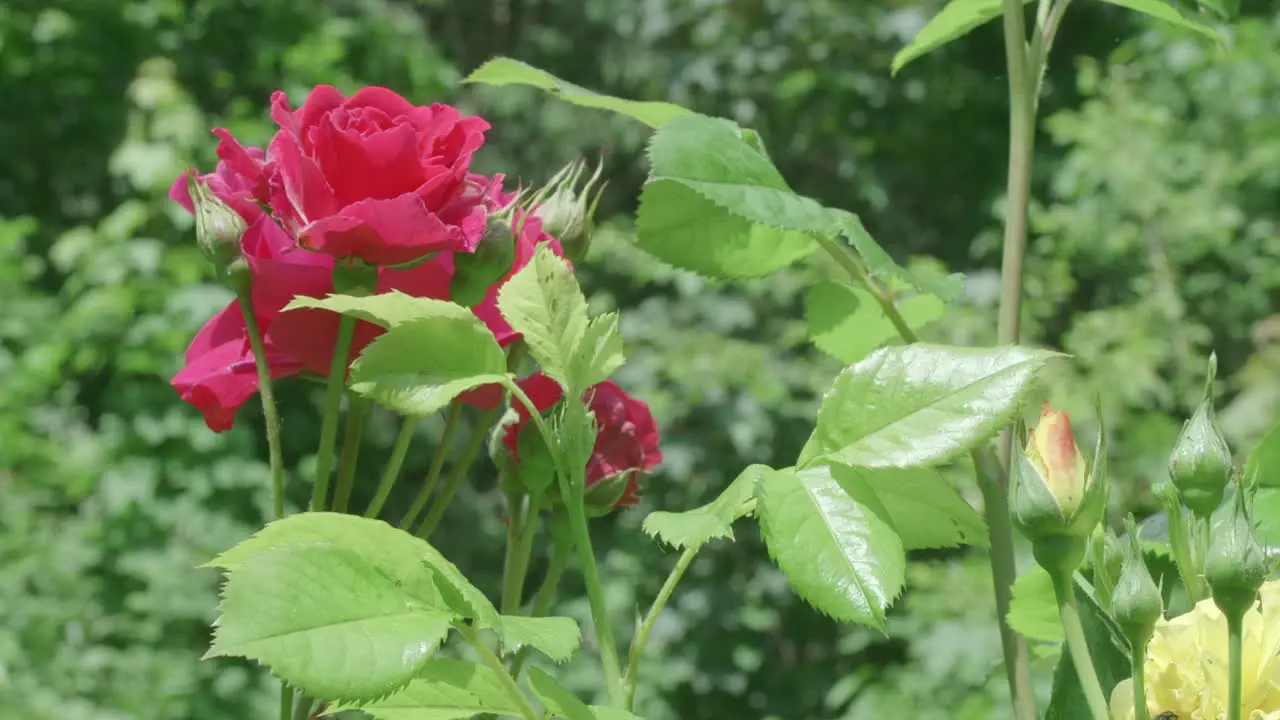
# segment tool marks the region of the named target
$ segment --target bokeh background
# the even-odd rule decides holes
[[[634,98],[668,99],[757,128],[797,191],[860,213],[871,232],[902,262],[968,274],[966,295],[927,336],[964,345],[993,343],[1006,134],[1006,88],[999,28],[986,27],[889,77],[890,58],[942,3],[938,0],[12,0],[0,6],[0,717],[30,720],[232,720],[271,716],[274,686],[252,665],[201,660],[216,602],[217,573],[195,567],[262,524],[268,504],[260,417],[250,404],[234,431],[215,436],[167,385],[193,332],[228,296],[210,281],[184,213],[164,198],[171,180],[187,166],[212,167],[215,125],[228,127],[248,143],[269,138],[268,95],[281,88],[299,103],[314,84],[387,85],[417,102],[452,101],[495,125],[478,164],[537,184],[575,158],[606,159],[609,186],[600,217],[607,220],[580,275],[598,308],[621,308],[629,359],[618,380],[650,403],[662,426],[667,463],[648,480],[645,505],[598,524],[611,604],[625,639],[675,559],[638,530],[647,509],[688,509],[713,497],[746,463],[790,464],[808,434],[819,396],[839,366],[805,341],[804,289],[827,270],[815,262],[749,284],[721,285],[661,266],[631,247],[628,215],[635,208],[648,130],[627,120],[559,104],[531,90],[460,87],[463,75],[496,53],[520,58],[587,87]],[[1070,8],[1049,73],[1037,154],[1025,322],[1027,340],[1075,354],[1073,369],[1054,376],[1052,393],[1089,435],[1097,395],[1111,427],[1115,513],[1155,511],[1148,484],[1165,476],[1165,458],[1200,388],[1206,353],[1220,356],[1221,422],[1236,451],[1247,451],[1280,405],[1280,3],[1248,2],[1226,52],[1103,3],[1080,1]],[[737,540],[704,549],[653,636],[638,708],[649,720],[1007,717],[986,560],[980,548],[933,551],[913,556],[908,591],[891,613],[888,637],[861,627],[839,627],[791,595],[749,526]],[[496,590],[500,569],[500,508],[489,465],[481,461],[435,539],[482,587]],[[319,414],[315,386],[285,385],[285,447],[295,508],[305,501]],[[442,423],[424,423],[390,513],[400,512],[423,475]],[[366,438],[360,507],[395,431],[393,418],[376,415]],[[563,670],[572,687],[590,693],[598,681],[589,656]],[[571,571],[558,612],[587,616]],[[1039,676],[1047,681],[1055,649],[1036,648]]]

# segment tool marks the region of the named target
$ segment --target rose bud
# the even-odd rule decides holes
[[[1214,416],[1212,385],[1216,372],[1216,355],[1211,355],[1205,389],[1202,399],[1191,419],[1186,423],[1169,459],[1169,473],[1182,503],[1198,517],[1209,518],[1220,503],[1230,476],[1232,464],[1230,449],[1218,428]]]
[[[1204,574],[1214,602],[1227,617],[1241,617],[1257,600],[1258,591],[1267,577],[1268,566],[1264,551],[1257,540],[1250,517],[1249,492],[1237,484],[1234,488],[1233,502],[1224,505],[1212,518],[1210,543],[1204,566]]]
[[[1089,537],[1105,512],[1108,491],[1105,473],[1105,432],[1101,427],[1092,466],[1088,466],[1076,445],[1067,414],[1051,410],[1046,402],[1039,426],[1032,430],[1025,449],[1017,453],[1011,465],[1011,511],[1020,531],[1031,541],[1037,562],[1051,573],[1073,572],[1084,558]]]
[[[1160,591],[1146,566],[1135,521],[1130,517],[1126,522],[1129,539],[1129,544],[1116,586],[1112,605],[1113,617],[1131,646],[1132,653],[1143,654],[1158,620],[1164,615],[1163,599]]]
[[[604,184],[597,186],[603,167],[602,163],[597,165],[595,172],[580,190],[576,187],[585,167],[581,161],[575,161],[559,171],[542,191],[535,198],[535,213],[543,220],[543,227],[546,232],[559,240],[569,260],[578,260],[586,255],[594,229],[594,213],[604,188]]]
[[[241,239],[247,229],[248,225],[244,218],[211,191],[207,184],[200,180],[193,170],[187,174],[187,183],[196,221],[196,240],[203,254],[214,265],[219,281],[225,281],[229,276],[229,269],[241,256]]]

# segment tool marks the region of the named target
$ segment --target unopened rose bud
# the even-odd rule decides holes
[[[1031,541],[1037,562],[1051,573],[1073,572],[1084,558],[1089,537],[1105,512],[1107,494],[1104,433],[1100,427],[1098,444],[1092,466],[1088,466],[1076,445],[1067,414],[1052,410],[1046,402],[1039,424],[1031,433],[1025,449],[1017,453],[1011,467],[1012,491],[1010,505],[1014,520],[1023,534]]]
[[[1134,653],[1141,653],[1152,636],[1156,622],[1163,614],[1164,609],[1162,596],[1145,563],[1136,525],[1130,516],[1126,523],[1129,536],[1129,544],[1115,590],[1112,608],[1115,621],[1130,643]]]
[[[580,160],[565,167],[554,176],[548,185],[536,198],[535,212],[542,219],[544,231],[559,240],[567,258],[574,262],[586,255],[594,229],[594,212],[605,187],[602,183],[597,187],[604,165],[598,164],[594,173],[580,190],[577,186],[586,166]]]
[[[1209,550],[1205,559],[1204,574],[1215,604],[1229,617],[1242,615],[1257,599],[1258,590],[1266,579],[1268,569],[1265,554],[1254,533],[1250,517],[1248,491],[1236,485],[1234,501],[1221,508],[1213,517]]]
[[[1230,450],[1216,424],[1214,415],[1212,385],[1216,372],[1216,355],[1211,355],[1208,376],[1203,397],[1191,419],[1186,423],[1170,457],[1169,474],[1183,504],[1199,518],[1209,518],[1221,502],[1229,479],[1232,463]]]
[[[188,190],[192,203],[195,217],[197,242],[203,254],[214,266],[220,279],[225,279],[227,271],[234,261],[241,257],[240,241],[247,228],[247,222],[234,210],[214,194],[195,172],[189,172],[187,176]]]

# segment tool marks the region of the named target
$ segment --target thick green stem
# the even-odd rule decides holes
[[[293,714],[293,709],[294,691],[285,682],[281,681],[280,689],[279,716],[279,720],[292,720]]]
[[[530,498],[526,508],[524,495],[513,495],[508,505],[511,517],[508,529],[507,545],[504,566],[503,588],[501,602],[502,614],[509,615],[518,614],[521,608],[528,567],[537,530],[541,503],[536,498]]]
[[[698,547],[691,547],[684,550],[677,563],[667,578],[640,626],[629,650],[628,665],[625,676],[626,692],[626,709],[630,710],[633,705],[638,677],[638,667],[649,635],[660,614],[670,599],[676,587],[695,557]]]
[[[1134,697],[1135,720],[1149,720],[1150,715],[1147,708],[1145,688],[1145,647],[1131,647],[1131,673]]]
[[[316,468],[316,478],[313,487],[311,506],[312,511],[325,511],[334,459],[343,391],[345,384],[347,365],[356,323],[355,318],[344,315],[340,319],[326,389]]]
[[[403,420],[390,457],[374,496],[364,515],[367,518],[376,518],[381,511],[398,478],[402,466],[415,433],[417,418],[406,416]]]
[[[1228,715],[1227,720],[1242,720],[1242,667],[1243,613],[1234,612],[1227,614],[1228,636],[1229,683],[1228,698]]]
[[[1054,586],[1068,652],[1080,681],[1091,713],[1095,720],[1109,720],[1108,704],[1092,662],[1080,617],[1074,591],[1073,572],[1061,572],[1053,575]]]
[[[448,507],[467,476],[472,465],[484,447],[490,426],[500,417],[501,409],[497,408],[484,413],[476,423],[440,494],[431,505],[424,520],[415,533],[425,539],[429,539],[441,522]]]
[[[454,402],[450,407],[443,433],[432,458],[431,464],[422,486],[399,525],[401,530],[409,530],[417,520],[439,481],[443,465],[461,420],[463,408],[462,403]]]
[[[513,397],[525,406],[533,423],[551,452],[562,497],[564,498],[572,536],[583,574],[594,625],[600,646],[601,662],[612,704],[618,707],[625,707],[625,696],[616,645],[598,568],[591,542],[584,504],[585,480],[581,476],[584,469],[576,469],[576,476],[569,475],[564,467],[555,439],[537,407],[516,383],[508,380],[506,384]]]
[[[340,456],[338,478],[332,507],[335,512],[345,513],[348,507],[358,465],[358,459],[363,436],[364,425],[370,409],[370,403],[362,398],[352,397],[350,401],[343,436],[343,444]]]
[[[508,695],[518,705],[522,717],[528,720],[539,720],[539,715],[506,667],[493,651],[484,643],[477,630],[469,624],[463,624],[458,626],[459,633],[477,650],[485,664],[495,671]]]
[[[273,517],[277,519],[284,517],[283,460],[280,436],[280,423],[265,345],[260,328],[254,315],[250,290],[246,288],[238,291],[238,301],[245,321],[247,333],[254,358],[263,410],[268,447],[271,479]]]

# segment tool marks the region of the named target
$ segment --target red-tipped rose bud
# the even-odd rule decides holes
[[[1023,534],[1031,540],[1036,560],[1051,573],[1074,571],[1084,557],[1089,537],[1105,512],[1107,495],[1104,432],[1100,427],[1098,444],[1092,466],[1088,466],[1076,445],[1067,414],[1052,410],[1046,402],[1039,425],[1031,433],[1025,449],[1015,457],[1011,468],[1012,490],[1010,507],[1015,522]]]

